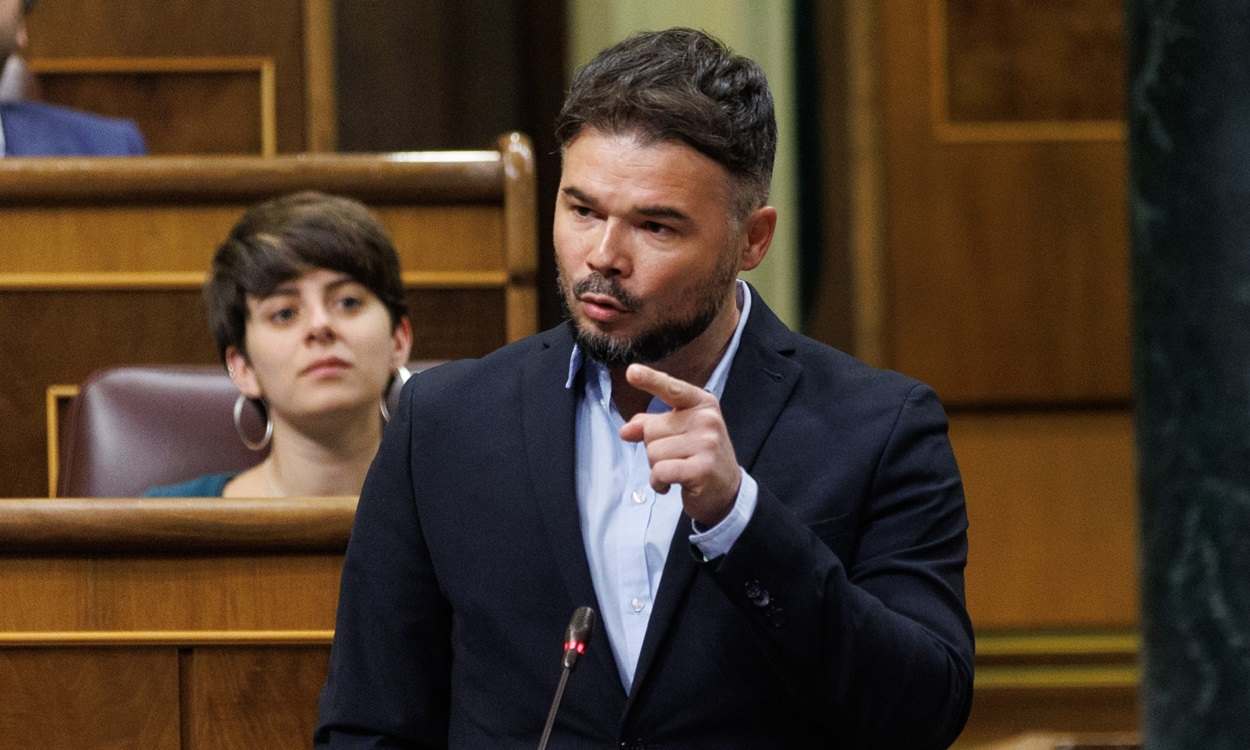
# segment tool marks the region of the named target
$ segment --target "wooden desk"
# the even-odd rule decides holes
[[[314,726],[317,694],[325,678],[343,553],[354,512],[355,498],[243,500],[203,499],[0,499],[0,696],[0,748],[142,748],[156,750],[220,748],[308,748]]]

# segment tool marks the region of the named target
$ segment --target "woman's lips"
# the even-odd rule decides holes
[[[329,357],[316,360],[301,371],[301,375],[324,376],[337,374],[350,367],[349,363],[341,359],[333,357]]]

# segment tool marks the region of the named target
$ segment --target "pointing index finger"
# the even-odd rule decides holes
[[[658,370],[639,364],[631,364],[626,371],[626,378],[631,385],[660,399],[674,409],[683,409],[692,408],[705,404],[713,396],[703,389]]]

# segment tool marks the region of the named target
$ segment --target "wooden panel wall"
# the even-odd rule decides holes
[[[1130,730],[1135,722],[1137,587],[1125,177],[1122,7],[1119,2],[1052,3],[988,0],[889,0],[885,4],[841,2],[832,18],[846,57],[821,63],[847,66],[844,101],[833,103],[846,127],[831,130],[823,150],[845,158],[847,206],[825,212],[848,217],[826,234],[826,254],[848,247],[854,283],[855,350],[869,360],[930,382],[942,397],[951,416],[951,436],[966,484],[970,526],[968,604],[979,637],[976,703],[963,746],[1029,730]],[[817,336],[829,314],[812,316]]]
[[[0,454],[4,459],[2,495],[47,495],[45,391],[51,385],[80,383],[95,368],[125,364],[213,364],[217,356],[206,326],[199,290],[215,248],[247,206],[270,196],[314,187],[357,197],[371,205],[390,233],[398,251],[414,326],[414,358],[435,359],[479,356],[537,329],[536,254],[532,164],[527,140],[510,136],[501,141],[502,152],[440,152],[396,160],[381,156],[100,160],[3,160],[0,167],[0,317],[8,324],[0,338],[0,416],[9,427],[0,434]]]
[[[239,138],[258,131],[260,81],[237,70],[176,70],[179,59],[262,59],[273,71],[275,149],[281,152],[333,150],[335,108],[333,92],[333,17],[331,0],[270,0],[260,3],[239,3],[228,0],[129,0],[121,5],[90,0],[62,0],[38,3],[27,19],[30,41],[27,54],[45,100],[140,121],[154,153],[246,153],[261,144]],[[92,72],[91,61],[110,58],[139,59],[168,62],[173,67],[162,73],[135,68]],[[55,67],[76,59],[87,67],[73,75]]]
[[[0,500],[0,660],[0,747],[49,749],[114,748],[198,749],[211,748],[308,748],[316,718],[316,700],[326,675],[343,551],[354,513],[354,498],[238,500],[180,498],[176,500]]]

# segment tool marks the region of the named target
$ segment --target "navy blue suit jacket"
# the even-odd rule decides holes
[[[0,105],[0,121],[4,129],[5,156],[139,156],[147,153],[146,145],[136,125],[128,120],[115,119],[48,104],[33,102],[9,102]]]
[[[697,562],[689,546],[690,522],[684,515],[676,528],[630,694],[626,694],[601,632],[572,673],[551,748],[940,748],[952,743],[966,720],[972,689],[972,634],[963,595],[967,526],[960,478],[947,440],[945,415],[930,388],[896,373],[880,371],[788,330],[757,297],[724,391],[722,410],[740,463],[760,484],[757,510],[728,555],[709,562]],[[536,745],[560,671],[561,637],[573,608],[596,602],[580,531],[574,479],[574,394],[564,387],[573,340],[563,326],[506,347],[480,360],[456,362],[423,373],[410,382],[363,488],[343,572],[335,640],[316,738],[319,748],[531,748]]]

